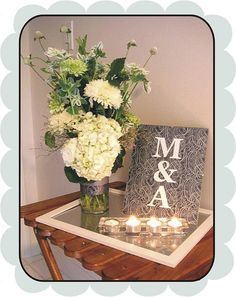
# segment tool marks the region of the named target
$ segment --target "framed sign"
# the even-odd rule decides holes
[[[139,216],[148,215],[155,215],[161,217],[177,216],[187,219],[188,223],[197,225],[200,202],[201,184],[204,173],[204,165],[208,134],[208,129],[202,128],[192,128],[163,126],[141,125],[139,129],[135,146],[133,151],[124,203],[124,213],[129,214],[135,214]]]

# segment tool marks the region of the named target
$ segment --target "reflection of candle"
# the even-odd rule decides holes
[[[119,232],[119,221],[115,219],[108,219],[104,222],[105,230],[110,233],[115,233]]]
[[[175,228],[181,227],[182,225],[181,221],[177,218],[175,217],[174,217],[168,222],[168,226]]]
[[[126,232],[129,233],[139,233],[141,230],[141,224],[140,220],[135,217],[136,216],[131,216],[126,222]]]
[[[155,217],[151,217],[150,220],[147,221],[147,225],[149,226],[149,229],[151,233],[158,233],[159,229],[160,225],[161,227],[161,222],[157,219]]]

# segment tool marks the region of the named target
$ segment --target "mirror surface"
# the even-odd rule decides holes
[[[190,225],[184,235],[169,235],[167,236],[153,235],[147,232],[143,233],[142,232],[138,235],[128,235],[125,233],[120,233],[112,235],[103,234],[101,235],[112,237],[124,242],[136,245],[150,250],[155,251],[168,256],[175,250],[197,229],[209,216],[208,214],[204,214],[200,212],[199,214],[198,225]],[[109,211],[99,215],[82,213],[80,205],[65,211],[53,217],[53,219],[79,227],[98,233],[100,233],[98,225],[101,218],[104,217],[128,217],[122,213],[124,194],[118,194],[110,192],[109,197]]]

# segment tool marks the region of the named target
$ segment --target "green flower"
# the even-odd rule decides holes
[[[127,112],[125,113],[126,121],[127,122],[131,124],[133,124],[133,126],[138,127],[141,123],[140,119],[134,114],[130,112]]]
[[[61,62],[60,65],[60,72],[63,74],[71,74],[77,76],[82,75],[86,70],[87,72],[87,67],[85,63],[82,61],[78,59],[68,59],[66,60]]]
[[[64,104],[61,99],[59,95],[57,93],[53,92],[51,92],[48,96],[49,101],[48,104],[49,109],[51,114],[56,114],[62,112],[64,109]]]

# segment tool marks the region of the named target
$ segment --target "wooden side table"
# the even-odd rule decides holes
[[[38,202],[21,207],[21,218],[24,218],[25,225],[32,227],[45,260],[51,274],[53,280],[62,280],[62,276],[54,257],[48,241],[62,248],[66,256],[74,258],[80,261],[85,268],[93,271],[99,274],[103,280],[168,280],[197,280],[203,277],[209,270],[213,261],[213,227],[204,237],[178,265],[174,269],[118,250],[92,241],[63,231],[37,222],[35,218],[41,215],[79,198],[79,191],[71,194],[65,195],[59,197]],[[125,184],[121,182],[114,182],[109,185],[113,188],[123,190],[125,189]]]

